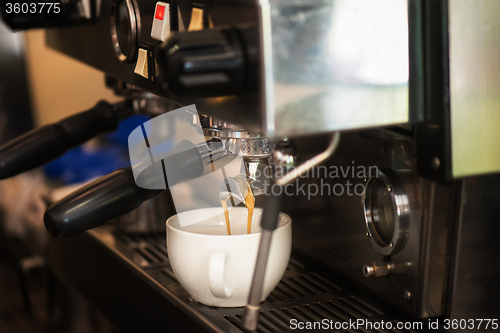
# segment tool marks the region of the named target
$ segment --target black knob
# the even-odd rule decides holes
[[[239,32],[233,28],[207,30],[176,33],[169,38],[160,50],[158,55],[160,69],[168,85],[168,89],[177,95],[195,97],[211,97],[231,95],[239,93],[245,88],[245,71],[246,65],[243,42]]]
[[[16,138],[0,147],[0,179],[5,179],[16,175],[42,165],[60,156],[70,149],[79,145],[100,134],[116,130],[120,121],[134,113],[133,104],[129,101],[122,102],[112,105],[102,100],[93,108],[64,119],[54,124],[48,125],[35,129]]]
[[[67,237],[101,225],[110,220],[123,215],[137,208],[145,201],[157,195],[166,189],[183,182],[200,177],[204,170],[203,159],[195,145],[185,139],[170,150],[168,156],[146,168],[135,178],[132,168],[121,169],[84,186],[53,204],[45,211],[44,222],[49,233],[56,237]],[[165,171],[168,178],[163,175]]]

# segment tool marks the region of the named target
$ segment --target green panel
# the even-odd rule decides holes
[[[500,0],[449,0],[450,82],[451,108],[452,165],[453,177],[461,177],[500,171],[500,21],[498,17],[500,10]]]

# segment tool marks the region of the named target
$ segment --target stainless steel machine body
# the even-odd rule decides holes
[[[455,212],[455,191],[452,186],[444,186],[419,177],[414,170],[416,163],[409,153],[412,149],[411,141],[385,138],[382,132],[375,131],[369,140],[364,132],[344,134],[338,152],[326,165],[328,174],[333,176],[336,170],[348,170],[348,177],[323,178],[326,169],[320,169],[320,175],[300,180],[296,188],[303,184],[307,187],[317,186],[324,195],[308,199],[302,195],[289,201],[290,208],[302,217],[310,213],[309,225],[293,225],[299,230],[300,238],[294,242],[295,246],[320,262],[347,275],[373,290],[382,297],[415,316],[423,318],[440,316],[445,313],[447,296],[448,262],[451,249],[451,235]],[[380,262],[392,268],[384,274],[368,276],[363,272],[363,267],[374,267],[381,271]],[[364,196],[356,194],[356,185],[366,185]],[[381,183],[371,186],[370,179]],[[304,147],[299,143],[298,150]]]
[[[241,93],[224,97],[204,98],[187,97],[174,94],[161,81],[161,76],[149,81],[134,73],[135,60],[122,62],[116,57],[110,27],[113,16],[111,1],[102,1],[100,17],[95,25],[57,29],[47,32],[48,45],[114,76],[159,95],[167,97],[182,104],[196,104],[204,113],[243,127],[247,130],[265,136],[288,136],[405,123],[421,118],[422,108],[410,105],[411,95],[421,93],[421,80],[410,81],[410,71],[415,79],[422,70],[421,57],[409,42],[409,17],[414,22],[417,17],[414,9],[406,0],[356,1],[337,0],[333,1],[265,1],[258,3],[243,1],[214,3],[205,9],[214,27],[254,25],[257,29],[254,34],[255,44],[249,46],[248,57],[257,84]],[[137,36],[132,42],[137,48],[158,49],[159,42],[151,38],[151,23],[155,7],[154,2],[142,1],[132,6],[136,16],[141,18],[132,24],[137,27]],[[179,18],[188,28],[192,9],[188,3],[179,2]],[[82,43],[63,43],[77,36]]]
[[[260,1],[259,12],[261,55],[260,62],[263,68],[261,89],[263,122],[261,127],[267,135],[294,135],[404,123],[411,122],[409,100],[409,62],[415,55],[409,55],[408,28],[408,1],[337,1]]]

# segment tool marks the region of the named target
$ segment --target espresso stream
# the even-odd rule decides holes
[[[244,199],[245,201],[244,203],[248,211],[247,230],[247,234],[251,234],[251,226],[252,220],[255,204],[255,199],[248,183],[247,182],[248,189],[247,193]],[[223,199],[225,200],[221,200],[221,202],[224,212],[226,224],[227,232],[228,235],[231,235],[230,222],[227,204],[227,199]]]

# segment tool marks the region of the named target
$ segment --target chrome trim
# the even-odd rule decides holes
[[[379,170],[378,175],[370,178],[367,182],[362,198],[366,228],[370,241],[375,250],[379,253],[386,256],[394,254],[400,249],[405,237],[405,232],[408,228],[410,220],[410,210],[409,199],[404,187],[399,180],[396,174],[389,171],[383,172]],[[372,190],[377,180],[382,181],[389,191],[394,210],[394,230],[391,241],[388,244],[381,239],[373,220],[371,199],[372,201]]]
[[[138,8],[137,3],[134,7],[132,0],[114,0],[112,5],[111,18],[110,22],[111,24],[111,34],[113,47],[116,55],[120,61],[125,62],[132,62],[135,57],[137,49],[138,22],[137,19],[140,15],[136,15],[136,8]],[[118,39],[116,27],[116,15],[117,7],[120,1],[125,1],[130,20],[131,34],[130,48],[128,54],[124,54],[121,50],[120,45]]]
[[[284,176],[276,180],[276,183],[281,186],[284,186],[297,178],[301,175],[306,173],[307,171],[329,159],[336,151],[338,147],[340,140],[340,132],[336,132],[332,135],[330,143],[327,149],[321,153],[308,160],[292,170]]]

